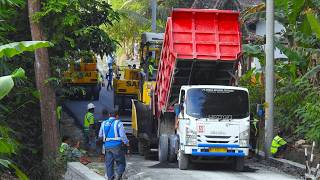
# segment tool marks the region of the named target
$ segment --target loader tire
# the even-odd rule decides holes
[[[168,158],[168,135],[164,134],[162,134],[159,139],[159,145],[158,156],[160,163],[164,163],[167,162]]]
[[[145,150],[144,143],[142,141],[138,141],[138,149],[139,155],[144,156],[145,155],[144,152],[145,154]]]

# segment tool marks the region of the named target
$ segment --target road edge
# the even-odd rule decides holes
[[[285,173],[293,176],[300,177],[304,177],[306,171],[305,166],[305,165],[292,161],[285,159],[271,157],[267,159],[265,159],[265,153],[260,151],[257,155],[261,157],[258,159],[263,159],[266,161],[265,165],[267,165],[278,168]],[[315,168],[312,168],[312,171],[315,171]]]
[[[73,179],[82,180],[104,180],[106,179],[102,176],[89,169],[88,167],[84,165],[79,162],[68,162],[67,165],[67,171],[65,174],[63,179],[66,180],[75,180]]]

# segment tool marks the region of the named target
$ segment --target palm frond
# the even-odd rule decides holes
[[[7,6],[8,7],[16,6],[20,6],[26,3],[25,2],[24,0],[0,0],[0,5],[3,7]]]
[[[120,12],[118,13],[122,13],[120,14],[127,16],[125,17],[129,18],[134,21],[138,24],[142,25],[149,24],[152,22],[149,19],[142,16],[138,13],[132,10],[126,9],[122,9],[118,11]]]
[[[308,79],[314,76],[318,73],[320,72],[320,65],[318,65],[316,66],[306,73],[303,77],[304,79]]]

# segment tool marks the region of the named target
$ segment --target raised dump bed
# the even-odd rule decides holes
[[[237,68],[238,62],[241,55],[241,32],[238,19],[240,14],[237,12],[225,10],[195,9],[174,9],[167,21],[166,29],[161,57],[161,61],[158,68],[156,92],[155,105],[156,115],[159,117],[161,111],[172,111],[173,104],[177,102],[180,89],[182,85],[231,85],[234,80],[234,73]]]

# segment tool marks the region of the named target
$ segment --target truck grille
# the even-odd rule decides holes
[[[210,143],[208,144],[215,143],[224,143],[222,144],[229,143],[238,143],[238,136],[220,136],[204,135],[198,135],[197,137],[197,141],[200,143]]]
[[[204,136],[207,138],[221,138],[228,139],[232,136]]]

